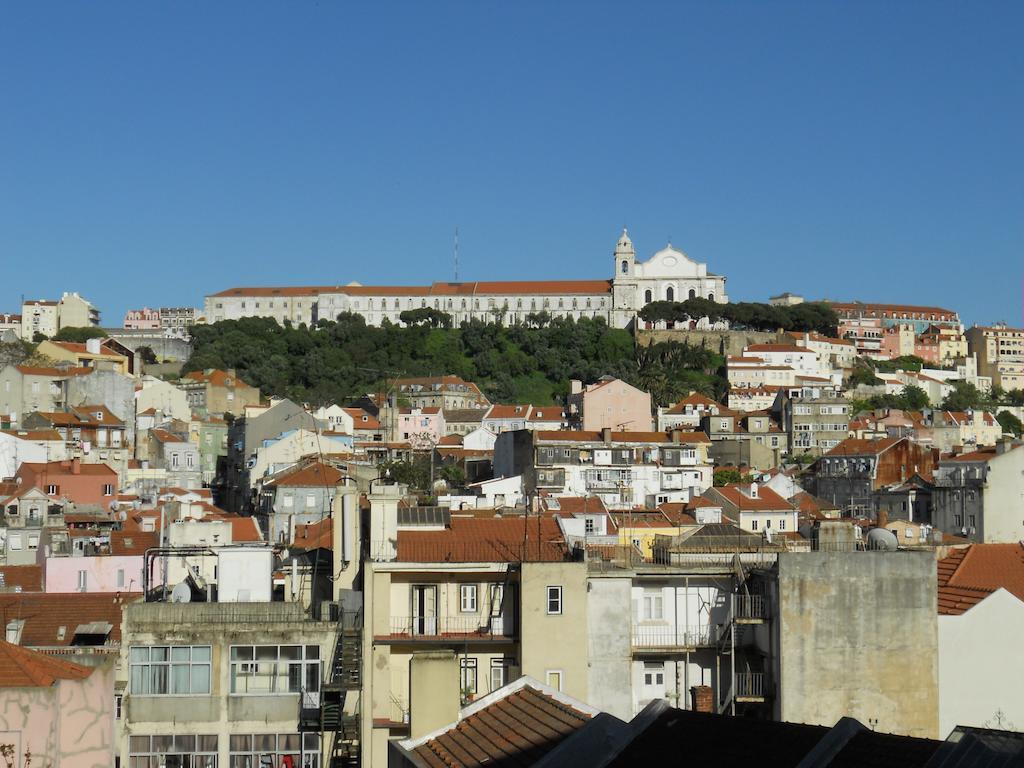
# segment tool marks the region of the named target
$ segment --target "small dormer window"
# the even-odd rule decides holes
[[[93,415],[95,415],[95,419],[98,421],[103,421],[103,413],[102,411],[98,411]]]

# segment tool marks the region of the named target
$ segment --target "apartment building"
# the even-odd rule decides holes
[[[702,418],[706,415],[716,415],[723,408],[721,404],[697,392],[692,392],[686,397],[669,407],[659,407],[657,415],[657,429],[662,432],[682,427],[694,428],[700,425]]]
[[[236,416],[243,414],[246,407],[260,404],[260,391],[239,378],[233,370],[206,369],[187,373],[177,384],[185,392],[191,409],[205,413],[219,415],[230,413]]]
[[[444,410],[487,408],[491,402],[485,397],[476,384],[465,381],[457,376],[449,376],[404,378],[397,379],[394,383],[394,391],[400,401],[407,401],[410,407],[423,409],[429,407],[440,408]]]
[[[940,459],[934,474],[935,487],[932,493],[933,523],[938,529],[966,537],[973,542],[1015,542],[1024,540],[1024,517],[1021,513],[1021,500],[1024,496],[1024,452],[1019,443],[1003,440],[995,446]]]
[[[650,394],[614,377],[604,376],[595,383],[586,385],[577,380],[571,380],[567,402],[570,424],[575,428],[592,431],[608,428],[619,431],[654,431],[653,408]]]
[[[91,370],[86,368],[19,365],[9,365],[0,370],[0,413],[14,425],[18,425],[28,413],[35,411],[57,411],[68,405],[68,380],[74,377],[90,375]]]
[[[883,328],[899,325],[911,325],[917,334],[926,331],[930,326],[947,327],[962,330],[958,314],[954,311],[937,307],[894,304],[853,302],[829,302],[831,307],[838,315],[840,323],[840,336],[845,337],[842,329],[847,322],[858,320],[878,320]]]
[[[578,496],[599,496],[609,509],[625,509],[639,505],[651,508],[665,502],[686,502],[712,485],[712,469],[709,457],[710,440],[703,432],[627,432],[605,429],[599,432],[585,431],[504,432],[495,443],[494,474],[501,477],[522,476],[525,494],[534,496],[544,491],[553,495]]]
[[[371,494],[369,557],[364,578],[364,701],[373,703],[362,711],[363,766],[387,766],[389,738],[420,737],[449,722],[462,705],[497,690],[523,673],[573,697],[586,698],[589,689],[586,656],[586,566],[568,550],[553,517],[476,518],[455,516],[439,508],[431,516],[397,506],[405,491],[401,486],[381,484]]]
[[[700,428],[711,440],[710,454],[717,465],[746,465],[757,469],[768,470],[781,464],[783,456],[789,454],[789,440],[787,434],[767,411],[741,412],[721,408],[715,415],[705,414],[700,421]]]
[[[793,454],[804,453],[819,455],[839,445],[848,436],[850,419],[849,401],[841,395],[838,387],[833,385],[820,385],[780,390],[772,410],[789,436],[790,449]]]
[[[969,353],[977,357],[978,373],[982,376],[991,377],[992,384],[1005,390],[1020,389],[1024,388],[1024,329],[1008,327],[1004,323],[992,326],[976,326],[969,329],[966,334]]]

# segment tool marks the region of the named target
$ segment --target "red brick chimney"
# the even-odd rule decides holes
[[[691,689],[692,710],[697,712],[708,713],[714,713],[714,700],[713,691],[710,686],[692,686]]]

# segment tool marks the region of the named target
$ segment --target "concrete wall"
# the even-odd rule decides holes
[[[929,738],[939,738],[938,690],[936,567],[933,552],[818,552],[780,555],[778,566],[778,652],[774,673],[778,688],[776,716],[784,721],[832,726],[842,716],[852,716],[879,731]]]
[[[688,344],[692,346],[703,346],[718,354],[740,356],[747,345],[765,343],[772,343],[779,340],[779,334],[767,332],[741,331],[683,330],[666,330],[636,330],[636,341],[641,346],[648,346],[654,343],[672,341]],[[792,339],[782,339],[787,343],[792,343]]]
[[[70,768],[107,768],[114,764],[114,669],[111,661],[97,667],[88,678],[81,680],[60,680],[52,687],[0,688],[0,744],[13,744],[17,747],[14,757],[14,766],[25,766],[25,752],[30,750],[32,766],[60,766]]]
[[[628,618],[631,608],[631,577],[590,578],[587,594],[587,629],[589,666],[588,673],[588,688],[591,694],[588,703],[625,721],[632,719],[633,711],[631,672],[632,657],[630,640],[631,624]]]
[[[448,650],[414,653],[409,664],[410,672],[410,738],[418,738],[455,721],[458,717],[460,705],[459,674],[459,661],[454,651]]]
[[[1020,639],[1024,634],[1024,603],[1006,590],[998,590],[961,616],[938,616],[939,687],[939,738],[945,738],[956,725],[1006,729],[1019,728],[1024,721],[1024,658],[1020,653]]]
[[[69,406],[103,404],[125,424],[125,435],[130,445],[135,441],[135,380],[130,376],[108,370],[95,370],[87,375],[70,377],[67,382],[68,391],[67,400]]]
[[[549,671],[561,671],[562,690],[571,696],[589,702],[587,644],[587,576],[585,562],[557,562],[553,563],[523,563],[521,575],[521,672],[547,683]],[[554,616],[547,613],[546,590],[548,586],[562,586],[562,613]]]
[[[160,361],[185,362],[191,354],[192,346],[191,341],[179,337],[167,336],[165,330],[106,329],[109,336],[135,352],[141,346],[150,347]]]

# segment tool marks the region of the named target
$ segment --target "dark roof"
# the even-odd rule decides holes
[[[831,729],[825,727],[731,717],[667,708],[609,764],[608,768],[632,768],[636,766],[695,766],[699,765],[732,766],[755,765],[759,768],[794,768]]]
[[[43,579],[43,569],[41,565],[9,565],[0,567],[0,591],[41,592]]]
[[[829,768],[923,768],[943,743],[928,739],[880,733],[866,729],[855,734],[833,758],[828,764]]]
[[[525,686],[471,713],[451,728],[415,747],[414,753],[428,768],[475,768],[479,766],[490,768],[509,768],[533,765],[591,719],[591,714],[581,711],[529,685]]]

